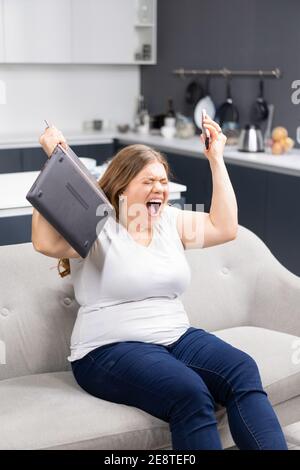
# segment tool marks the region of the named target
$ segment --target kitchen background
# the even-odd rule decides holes
[[[300,122],[300,105],[294,105],[291,100],[291,85],[294,80],[299,79],[300,59],[297,46],[300,42],[299,15],[299,2],[295,0],[195,0],[157,0],[157,63],[152,65],[120,65],[32,64],[0,64],[0,79],[6,83],[6,106],[0,105],[0,134],[39,132],[43,125],[43,119],[48,118],[63,130],[81,130],[83,121],[100,118],[106,120],[109,127],[121,122],[133,123],[138,94],[142,91],[151,114],[166,112],[167,98],[172,96],[176,110],[187,114],[191,112],[184,99],[186,86],[192,77],[183,80],[171,73],[176,68],[205,68],[217,69],[225,67],[230,69],[269,70],[278,67],[282,72],[282,79],[265,79],[265,96],[267,101],[275,105],[274,125],[284,125],[294,140],[296,136],[296,128]],[[232,95],[240,113],[241,126],[249,121],[249,110],[258,93],[258,80],[251,78],[234,78],[232,82]],[[59,2],[53,0],[50,13],[61,12],[53,17],[49,27],[45,29],[45,18],[41,16],[37,27],[41,51],[46,46],[47,36],[51,34],[51,41],[55,41],[51,24],[56,24],[56,31],[66,28],[67,13],[64,9],[65,0]],[[225,80],[221,78],[212,78],[210,86],[212,97],[217,105],[225,99]],[[115,20],[109,26],[112,33],[115,26],[115,34],[119,29],[117,14]],[[83,23],[75,35],[82,36],[87,34]],[[88,0],[84,3],[87,9],[94,3]],[[105,45],[114,40],[111,32]],[[19,34],[29,34],[20,27]],[[12,0],[6,3],[15,4],[20,0]],[[59,43],[56,49],[60,50]]]
[[[172,74],[173,70],[182,67],[186,69],[220,69],[224,67],[231,69],[270,70],[278,67],[282,73],[282,79],[265,79],[265,96],[267,101],[275,105],[274,126],[281,125],[286,126],[292,138],[296,138],[296,128],[300,123],[300,105],[294,105],[291,100],[292,91],[291,87],[292,81],[300,79],[300,57],[298,51],[300,40],[299,18],[300,10],[299,0],[189,0],[185,2],[178,0],[158,0],[158,38],[157,65],[153,67],[141,67],[142,90],[152,114],[164,111],[164,104],[168,95],[174,99],[174,107],[181,112],[188,111],[184,99],[185,88],[190,78],[183,80]],[[232,78],[232,94],[240,112],[241,126],[249,122],[249,110],[258,93],[258,80],[251,78]],[[223,102],[226,95],[225,82],[224,78],[213,78],[210,85],[211,94],[216,104]]]
[[[223,155],[239,206],[239,223],[251,230],[263,240],[281,263],[296,275],[300,276],[300,212],[295,209],[296,201],[300,200],[300,152],[295,130],[300,124],[300,106],[292,103],[292,83],[300,78],[300,61],[297,48],[300,38],[299,20],[300,4],[297,0],[187,0],[62,0],[0,0],[0,103],[0,155],[0,244],[23,243],[31,240],[31,207],[25,197],[47,159],[38,141],[45,126],[44,119],[56,125],[64,134],[73,149],[95,175],[103,171],[108,161],[121,147],[136,142],[145,143],[162,151],[168,158],[172,171],[171,199],[179,204],[202,204],[205,211],[209,211],[212,192],[211,172],[199,138],[199,129],[193,127],[194,106],[186,104],[186,88],[195,77],[182,78],[172,72],[176,69],[221,69],[258,71],[280,69],[282,77],[264,79],[266,101],[275,107],[272,129],[281,126],[280,135],[289,134],[295,147],[288,149],[279,144],[282,154],[273,154],[269,147],[266,152],[239,152],[237,145],[227,145]],[[251,108],[258,95],[258,77],[233,77],[231,83],[233,101],[239,111],[239,132],[249,121]],[[225,78],[221,76],[211,78],[210,91],[217,108],[226,98]],[[185,124],[185,131],[172,137],[173,129],[162,129],[166,112],[172,120],[171,104],[178,120]],[[262,131],[266,128],[266,120],[261,123]],[[200,83],[205,84],[204,77],[198,77]],[[192,127],[197,133],[188,135]],[[126,123],[128,128],[119,128]]]

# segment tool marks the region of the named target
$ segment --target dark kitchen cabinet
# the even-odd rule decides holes
[[[188,190],[184,193],[185,199],[185,203],[191,205],[191,208],[186,208],[190,210],[196,210],[196,205],[200,204],[200,212],[201,211],[209,212],[210,205],[211,183],[209,162],[201,158],[191,157],[184,155],[170,153],[166,153],[166,157],[170,166],[171,174],[170,180],[176,183],[182,184],[186,186]],[[201,205],[205,206],[201,209]]]
[[[7,173],[18,172],[22,171],[22,150],[20,149],[1,149],[0,152],[0,173]]]
[[[111,158],[114,154],[114,143],[100,144],[78,145],[71,145],[72,150],[76,153],[78,157],[85,158],[92,158],[97,160],[97,165],[100,165],[106,161],[106,160]]]
[[[297,207],[297,203],[300,199],[300,177],[282,174],[230,164],[226,164],[230,179],[236,195],[239,211],[239,224],[248,228],[262,239],[275,257],[290,271],[299,276],[300,276],[300,212]]]
[[[31,223],[32,215],[19,215],[21,216],[4,217],[0,217],[0,245],[9,245],[13,244],[26,243],[31,241]]]
[[[267,187],[267,178],[268,174],[266,171],[249,168],[227,163],[225,162],[226,166],[237,200],[238,208],[239,224],[249,228],[263,240],[265,239],[265,222]],[[197,203],[204,203],[205,212],[209,212],[211,204],[213,190],[211,169],[208,161],[205,159],[167,153],[167,157],[171,168],[175,176],[171,180],[188,186],[185,195],[186,203],[191,204],[194,211]]]
[[[34,148],[26,148],[22,149],[22,171],[40,171],[46,162],[48,157],[42,147],[36,147]]]
[[[249,228],[263,240],[265,240],[265,222],[268,172],[226,163],[225,161],[226,166],[237,200],[238,208],[239,224]],[[196,210],[196,204],[200,204],[204,203],[205,212],[209,212],[211,204],[213,190],[211,169],[208,161],[204,159],[168,153],[167,157],[174,176],[171,180],[188,186],[185,194],[186,204],[192,204],[192,210]]]
[[[263,240],[265,240],[265,225],[266,211],[267,189],[268,172],[261,170],[245,167],[233,164],[229,164],[225,162],[229,177],[234,190],[237,201],[238,209],[238,218],[239,224],[251,230]]]
[[[32,147],[34,148],[12,149],[6,149],[0,150],[0,173],[6,173],[26,171],[40,171],[43,167],[48,158],[42,147]],[[114,142],[106,144],[78,145],[70,146],[79,157],[88,158],[93,158],[97,160],[97,165],[100,165],[113,156],[114,152]]]
[[[70,145],[70,146],[77,156],[83,158],[92,158],[97,160],[97,165],[100,165],[113,155],[113,151],[114,147],[112,143],[107,144]],[[23,165],[24,171],[32,171],[41,170],[47,158],[46,154],[42,148],[33,148],[31,149],[23,149]]]
[[[279,174],[270,172],[268,175],[268,189],[266,219],[266,244],[275,256],[284,266],[295,274],[300,276],[300,212],[298,206],[300,199],[300,177]]]

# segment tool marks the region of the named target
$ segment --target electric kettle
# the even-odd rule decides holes
[[[262,133],[259,127],[260,126],[247,124],[241,132],[239,139],[238,146],[238,150],[244,152],[264,152],[264,146]]]

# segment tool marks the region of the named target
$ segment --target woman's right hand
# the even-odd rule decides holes
[[[48,156],[50,158],[55,148],[58,144],[61,144],[63,148],[67,149],[67,144],[66,140],[61,131],[59,131],[56,127],[52,126],[46,128],[44,132],[40,137],[39,142]]]

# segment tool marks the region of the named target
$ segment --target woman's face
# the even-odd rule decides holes
[[[149,225],[159,218],[165,204],[167,203],[169,195],[168,179],[164,165],[161,163],[156,161],[146,165],[135,177],[129,184],[123,193],[124,199],[121,203],[120,209],[123,209],[123,216],[126,215],[126,209],[127,211],[127,222],[135,222],[136,225],[141,224],[144,229],[149,228]]]

